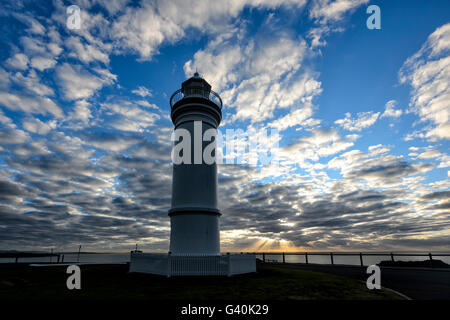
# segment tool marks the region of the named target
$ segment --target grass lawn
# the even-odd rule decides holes
[[[382,299],[402,299],[393,293],[383,290],[368,290],[364,284],[356,280],[344,277],[321,273],[301,270],[293,270],[263,266],[258,266],[258,272],[254,274],[241,275],[230,277],[173,277],[169,278],[146,274],[129,274],[127,265],[89,265],[81,266],[81,290],[68,290],[66,286],[66,267],[30,267],[26,265],[2,264],[0,268],[0,300],[9,299],[43,299],[62,300],[85,299],[93,300],[100,299],[178,300],[247,300],[269,301],[337,299],[377,300]]]

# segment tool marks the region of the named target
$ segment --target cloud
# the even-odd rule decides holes
[[[107,115],[105,119],[108,125],[118,130],[124,131],[141,132],[154,125],[156,120],[160,119],[160,115],[154,112],[150,112],[132,102],[123,100],[116,98],[114,103],[105,103],[101,106],[108,111],[106,111]]]
[[[387,153],[391,150],[381,145],[368,147],[369,153],[366,154],[358,150],[353,150],[332,159],[328,162],[329,169],[338,169],[344,178],[351,180],[355,183],[362,181],[364,185],[368,185],[373,188],[379,187],[383,188],[400,185],[411,186],[411,181],[408,181],[409,177],[425,173],[433,169],[435,165],[431,163],[413,162],[405,161],[402,156],[394,156]]]
[[[0,138],[1,146],[12,144],[18,144],[26,142],[29,138],[29,136],[25,131],[18,129],[2,129],[0,132]]]
[[[50,99],[45,97],[33,96],[35,97],[21,95],[13,93],[4,92],[0,92],[0,104],[12,110],[18,111],[22,111],[26,113],[39,114],[50,114],[55,116],[59,118],[63,116],[63,112],[61,108],[57,105]]]
[[[28,131],[33,133],[44,134],[44,135],[51,131],[51,130],[56,128],[56,121],[43,122],[39,119],[37,118],[28,118],[23,121],[23,128]]]
[[[320,120],[312,119],[311,117],[313,114],[313,109],[311,104],[306,104],[301,108],[288,113],[288,114],[275,120],[269,124],[269,127],[279,129],[277,130],[282,131],[295,126],[308,126],[308,127],[320,124]]]
[[[411,175],[416,173],[419,171],[411,165],[404,161],[392,161],[394,162],[379,164],[375,164],[367,168],[362,168],[348,173],[348,177],[361,178],[393,178]]]
[[[413,87],[410,105],[410,110],[415,113],[420,117],[420,121],[432,123],[423,129],[423,134],[417,133],[412,135],[422,137],[431,140],[446,139],[450,139],[450,117],[449,113],[450,107],[450,90],[448,84],[450,81],[450,56],[448,55],[450,48],[450,24],[445,24],[437,29],[431,34],[418,52],[406,60],[399,72],[400,82],[409,84]]]
[[[386,117],[390,117],[397,118],[401,116],[403,112],[401,109],[395,109],[396,105],[398,104],[396,100],[391,100],[387,102],[385,106],[386,107],[384,112],[380,117],[380,119]]]
[[[328,192],[316,192],[304,185],[283,185],[279,183],[252,183],[246,178],[228,185],[220,184],[220,196],[228,200],[222,204],[223,208],[222,224],[226,226],[223,231],[226,235],[226,246],[236,245],[245,250],[286,250],[286,246],[309,248],[353,248],[374,249],[399,248],[398,242],[407,242],[412,233],[428,233],[428,238],[417,240],[416,247],[431,245],[439,247],[443,244],[434,242],[439,232],[445,232],[449,224],[443,216],[422,216],[413,214],[421,208],[414,201],[410,204],[404,200],[409,199],[408,191],[395,191],[358,188],[352,181],[347,180],[331,183],[332,187]],[[240,244],[240,237],[244,237],[247,241]],[[422,205],[428,205],[428,200]],[[433,238],[431,242],[426,239]]]
[[[301,39],[293,39],[283,37],[263,38],[253,41],[242,41],[233,38],[223,43],[212,43],[204,50],[200,50],[194,55],[194,59],[187,62],[184,66],[185,75],[189,76],[197,69],[205,78],[210,79],[214,90],[219,90],[224,103],[236,111],[232,116],[232,121],[243,121],[248,119],[252,122],[260,122],[272,118],[276,109],[285,109],[292,108],[285,117],[298,119],[312,110],[311,100],[322,91],[320,82],[316,80],[317,74],[299,68],[308,52],[305,41]],[[293,126],[295,120],[291,119],[288,126]],[[287,128],[275,122],[276,126]],[[293,111],[305,108],[303,111]]]
[[[71,36],[65,40],[65,45],[69,50],[69,56],[80,60],[85,63],[89,63],[93,61],[100,61],[106,64],[110,63],[109,62],[109,58],[108,54],[102,51],[101,48],[86,43],[82,43],[80,37],[75,37]]]
[[[211,34],[219,34],[228,28],[234,18],[247,6],[273,8],[283,5],[300,8],[307,2],[303,0],[278,1],[258,0],[251,0],[241,1],[229,0],[221,1],[205,0],[200,7],[194,0],[173,0],[171,1],[157,1],[153,3],[143,2],[135,7],[128,7],[123,14],[116,19],[112,25],[111,36],[115,44],[115,48],[120,52],[130,50],[139,54],[141,59],[149,59],[158,52],[159,46],[164,42],[172,43],[180,39],[184,36],[187,29],[192,28]]]
[[[65,63],[57,67],[56,71],[56,75],[65,98],[69,100],[83,99],[91,97],[95,92],[104,86],[114,83],[117,78],[116,76],[103,69],[96,70],[99,75],[95,75],[85,69],[79,65],[73,65]]]
[[[105,8],[111,16],[115,14],[124,8],[130,1],[131,0],[94,0],[93,3],[95,3],[99,4]]]
[[[336,129],[332,128],[322,128],[319,127],[308,130],[311,132],[311,136],[298,138],[298,142],[284,146],[282,146],[278,152],[282,164],[288,164],[296,166],[297,165],[303,168],[311,168],[307,160],[317,161],[322,157],[326,157],[343,151],[353,146],[354,142],[346,139],[342,139]]]
[[[99,133],[89,133],[84,135],[83,139],[86,145],[94,146],[94,147],[109,151],[118,152],[123,151],[127,149],[131,146],[136,144],[143,139],[139,137],[134,135],[128,135],[117,133],[113,133],[101,132]]]
[[[27,247],[39,238],[41,246],[69,246],[82,240],[84,246],[100,246],[104,249],[126,248],[138,238],[145,242],[151,242],[150,248],[162,250],[167,247],[169,222],[166,218],[170,202],[170,148],[163,148],[155,143],[144,143],[141,138],[137,138],[127,135],[83,134],[82,142],[75,137],[68,137],[52,131],[45,141],[52,153],[39,156],[34,152],[24,155],[12,153],[8,160],[9,167],[21,168],[22,172],[8,178],[4,189],[0,173],[0,195],[2,205],[7,197],[10,204],[14,201],[15,211],[8,211],[4,206],[0,206],[0,224],[9,234],[2,244],[10,245],[15,242],[14,247]],[[111,151],[106,155],[93,159],[92,145]],[[138,149],[125,155],[116,154],[129,146],[130,141],[139,145]],[[155,165],[155,156],[167,155],[163,164]],[[43,232],[52,232],[50,237],[42,239]]]
[[[2,68],[0,66],[0,89],[9,89],[11,83],[10,80],[10,74]]]
[[[54,59],[45,57],[36,56],[31,59],[31,66],[34,68],[40,70],[38,71],[42,71],[53,68],[56,64],[58,62]]]
[[[319,23],[324,24],[330,22],[334,22],[342,19],[345,14],[350,11],[354,10],[358,7],[363,4],[368,3],[369,0],[335,0],[337,1],[329,0],[318,0],[313,2],[312,8],[309,13],[311,18],[316,19]]]
[[[20,38],[20,42],[23,46],[25,54],[29,56],[40,55],[45,55],[48,53],[43,39],[36,37],[35,37],[24,36]]]
[[[143,86],[140,86],[136,89],[132,90],[132,94],[133,93],[142,97],[147,97],[147,96],[151,97],[152,95],[151,90]]]
[[[130,7],[126,8],[125,13],[116,19],[112,26],[112,37],[116,43],[116,50],[125,50],[130,49],[138,53],[142,58],[147,59],[156,53],[159,45],[165,40],[172,41],[181,37],[184,34],[182,28],[169,19],[159,15],[151,3],[143,3],[136,8]]]
[[[32,94],[35,94],[39,96],[53,96],[54,92],[52,88],[42,83],[41,79],[38,75],[35,70],[31,69],[25,77],[20,71],[10,76],[10,79],[18,85],[23,87],[27,91]]]
[[[275,155],[280,162],[280,166],[219,165],[218,175],[223,249],[241,251],[300,249],[353,250],[447,249],[448,245],[448,172],[449,157],[436,145],[414,147],[407,158],[396,154],[398,146],[378,144],[369,145],[365,151],[358,150],[357,139],[368,139],[360,132],[374,124],[378,118],[397,118],[403,113],[394,100],[389,100],[383,113],[368,112],[347,115],[335,123],[352,132],[343,135],[336,127],[325,127],[330,118],[316,119],[319,106],[314,100],[322,93],[322,82],[312,63],[319,53],[314,48],[325,44],[324,35],[343,30],[345,17],[366,1],[299,1],[244,0],[206,1],[200,6],[191,0],[140,2],[95,0],[83,2],[83,28],[69,33],[43,21],[47,19],[34,14],[34,20],[26,20],[25,35],[18,35],[10,57],[0,69],[0,116],[0,229],[1,248],[48,248],[56,246],[69,250],[80,243],[89,250],[130,250],[138,240],[144,250],[167,252],[170,226],[167,211],[170,207],[172,168],[170,164],[170,134],[172,130],[167,110],[145,100],[153,94],[149,88],[120,82],[109,65],[110,54],[135,54],[141,60],[151,59],[163,47],[184,39],[188,42],[203,37],[195,54],[173,64],[184,65],[185,76],[191,76],[196,67],[221,95],[226,105],[221,128],[255,129],[261,139],[260,151],[267,150],[275,142],[281,144]],[[285,25],[272,10],[282,6],[290,14],[295,11],[312,19],[312,29],[304,30],[307,41]],[[54,1],[51,20],[65,28],[66,7],[62,1]],[[439,59],[447,43],[440,34],[433,43],[434,51],[422,53],[433,61]],[[268,127],[286,131],[272,140],[262,134]],[[260,24],[252,26],[247,15],[268,14]],[[98,91],[113,84],[119,91],[113,95],[104,96],[109,90]],[[163,94],[156,85],[152,90],[158,100]],[[60,98],[66,99],[62,112]]]
[[[26,14],[18,13],[13,13],[16,18],[29,26],[29,29],[25,30],[29,33],[37,35],[44,35],[46,31],[45,27],[37,20],[31,16]]]
[[[15,69],[26,70],[28,67],[29,60],[27,56],[25,54],[21,53],[17,53],[12,57],[6,60],[6,65],[11,68]]]
[[[27,193],[18,183],[14,183],[9,181],[1,181],[0,179],[0,195],[2,198],[10,196],[19,196],[26,195]]]
[[[0,123],[6,128],[16,128],[16,126],[12,120],[12,119],[6,116],[5,115],[1,109],[0,110]]]
[[[417,157],[420,159],[431,159],[439,157],[442,154],[437,150],[430,150],[425,152],[424,152],[418,155]]]
[[[439,192],[435,192],[427,194],[422,197],[423,199],[440,200],[442,199],[445,200],[450,198],[450,191],[437,191]]]
[[[88,122],[88,121],[92,116],[89,102],[85,100],[77,100],[75,103],[74,108],[70,115],[71,118],[76,120],[80,120],[86,123]]]
[[[360,131],[365,128],[372,126],[377,120],[380,113],[379,112],[375,113],[371,111],[366,112],[361,112],[357,114],[356,118],[351,118],[351,113],[346,113],[344,119],[340,119],[335,121],[334,123],[340,126],[349,131]]]
[[[222,48],[216,52],[215,48],[211,48],[204,50],[200,50],[196,52],[192,60],[187,61],[184,66],[184,71],[186,76],[190,77],[197,69],[201,71],[202,77],[206,78],[213,86],[215,90],[219,91],[229,84],[238,80],[238,70],[235,69],[238,64],[244,59],[240,46],[236,45],[237,46],[227,46]]]
[[[318,0],[310,2],[309,17],[317,24],[307,32],[307,38],[311,39],[311,45],[312,49],[319,47],[325,46],[326,44],[324,37],[333,32],[341,32],[345,30],[341,25],[342,20],[344,19],[345,15],[354,11],[360,6],[370,1],[367,0]]]

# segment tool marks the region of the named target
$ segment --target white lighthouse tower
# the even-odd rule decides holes
[[[172,203],[169,212],[171,228],[169,254],[147,253],[132,251],[130,261],[130,272],[140,272],[158,274],[170,276],[175,275],[229,275],[256,272],[256,259],[254,254],[220,254],[220,240],[219,219],[221,215],[217,202],[217,163],[204,155],[211,155],[215,158],[217,149],[209,154],[211,143],[215,143],[217,130],[222,118],[222,101],[219,95],[211,90],[211,86],[196,72],[194,76],[183,82],[181,89],[177,90],[170,98],[171,118],[174,125],[174,147],[171,160],[183,158],[181,162],[173,161]],[[176,143],[182,143],[181,156]]]
[[[182,83],[182,88],[173,94],[170,101],[171,109],[171,115],[175,132],[184,129],[190,138],[190,157],[184,159],[184,163],[173,165],[172,204],[169,214],[171,222],[170,251],[172,255],[220,255],[219,219],[220,213],[217,204],[217,162],[207,163],[203,157],[204,148],[211,143],[203,141],[204,133],[208,130],[217,130],[222,117],[222,101],[218,94],[211,90],[211,86],[195,72],[194,76]]]

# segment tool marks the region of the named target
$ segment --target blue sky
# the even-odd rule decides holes
[[[0,249],[74,249],[80,244],[93,250],[129,250],[137,241],[145,250],[166,251],[168,247],[171,179],[169,97],[197,69],[224,101],[222,131],[233,129],[264,131],[273,128],[279,130],[278,166],[219,165],[222,250],[446,250],[450,233],[449,204],[450,74],[450,4],[446,1],[421,1],[305,0],[149,1],[106,0],[56,1],[10,1],[1,6],[0,68]],[[368,30],[366,7],[375,4],[381,8],[381,30]],[[70,30],[66,25],[68,5],[77,4],[81,11],[80,29]],[[262,138],[261,149],[270,150],[273,141]]]

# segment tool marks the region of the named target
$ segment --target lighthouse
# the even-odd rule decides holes
[[[181,88],[174,93],[170,99],[171,113],[171,118],[174,125],[174,143],[184,143],[183,148],[174,148],[175,156],[172,152],[172,160],[176,157],[181,160],[179,153],[183,152],[182,161],[173,161],[172,201],[169,213],[171,226],[170,243],[170,251],[172,255],[220,255],[219,219],[221,214],[217,205],[217,163],[204,158],[204,154],[208,146],[216,143],[217,129],[222,118],[222,101],[219,95],[211,90],[211,85],[196,72],[194,76],[183,82]],[[215,157],[215,148],[206,155]]]
[[[170,218],[170,241],[168,253],[145,253],[136,250],[131,252],[130,261],[130,272],[148,273],[169,276],[204,275],[231,275],[256,272],[256,255],[251,253],[240,254],[220,253],[220,234],[219,221],[221,213],[218,207],[218,182],[216,157],[217,153],[217,131],[222,118],[222,101],[219,95],[211,89],[211,85],[196,72],[193,76],[182,83],[180,88],[173,93],[170,99],[170,113],[174,128],[172,136],[173,145],[172,154],[172,196],[170,208],[168,214]]]

